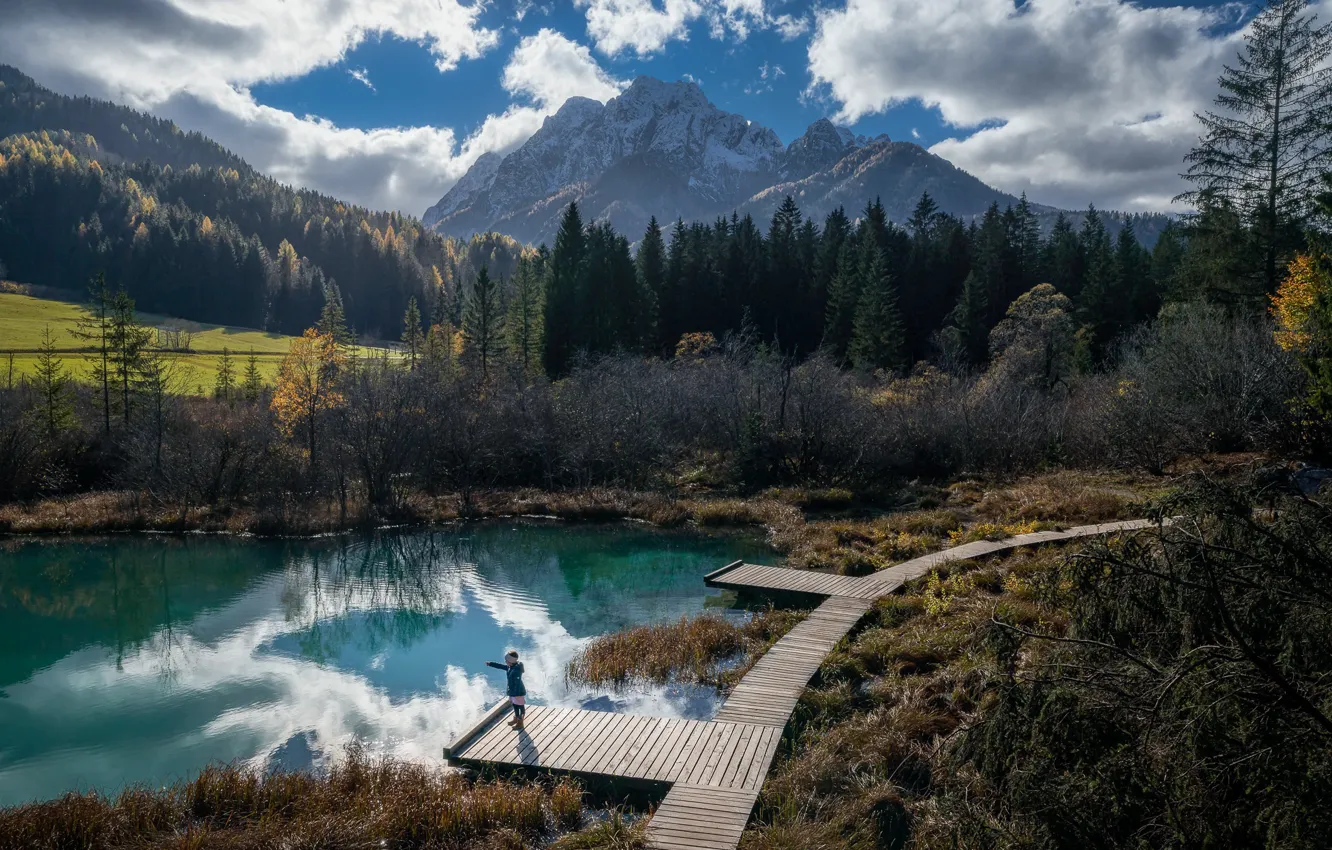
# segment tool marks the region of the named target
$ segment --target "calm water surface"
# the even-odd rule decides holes
[[[503,673],[483,667],[511,647],[522,653],[532,702],[670,716],[709,717],[717,707],[712,692],[677,685],[619,693],[565,683],[564,666],[589,638],[613,630],[725,606],[726,598],[703,587],[702,575],[735,558],[772,560],[772,554],[752,538],[671,533],[630,526],[580,527],[538,522],[486,524],[448,531],[389,533],[308,541],[272,541],[200,536],[132,536],[61,542],[9,541],[0,544],[0,806],[53,797],[73,789],[113,790],[134,783],[158,784],[191,775],[211,761],[243,760],[258,766],[309,767],[338,754],[355,739],[374,751],[438,762],[443,744],[503,693]]]

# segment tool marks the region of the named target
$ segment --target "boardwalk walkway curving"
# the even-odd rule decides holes
[[[537,768],[592,777],[610,777],[671,784],[648,826],[649,845],[657,850],[732,850],[737,847],[790,717],[803,691],[829,652],[851,631],[878,598],[945,563],[985,556],[1014,548],[1145,528],[1154,522],[1135,520],[1020,535],[998,541],[979,541],[923,556],[864,577],[849,577],[735,562],[705,577],[710,586],[750,590],[792,592],[827,597],[810,615],[782,638],[744,675],[712,721],[661,718],[530,705],[525,729],[519,732],[498,721],[507,712],[507,702],[499,703],[443,751],[451,764],[476,767]]]

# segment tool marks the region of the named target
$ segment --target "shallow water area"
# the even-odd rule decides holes
[[[316,767],[358,740],[370,751],[438,764],[444,744],[503,694],[504,674],[483,665],[514,647],[524,660],[530,702],[705,720],[719,703],[712,690],[670,684],[620,693],[565,682],[565,665],[590,638],[609,631],[726,606],[729,597],[703,587],[702,575],[736,558],[773,561],[772,553],[754,537],[661,531],[635,525],[571,526],[562,523],[513,521],[428,531],[399,531],[308,540],[270,540],[201,536],[121,536],[86,540],[10,540],[0,544],[0,807],[89,788],[112,792],[129,784],[158,785],[191,776],[209,762],[241,760],[258,767]]]

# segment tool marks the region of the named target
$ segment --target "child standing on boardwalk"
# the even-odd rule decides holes
[[[526,691],[522,678],[524,670],[523,664],[518,660],[518,652],[510,650],[505,656],[505,664],[487,661],[485,665],[506,671],[507,681],[507,694],[514,711],[514,720],[507,724],[519,730],[523,728],[525,713],[525,699]]]

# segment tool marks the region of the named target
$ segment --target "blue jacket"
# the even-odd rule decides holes
[[[485,662],[488,666],[506,671],[507,681],[507,695],[511,697],[516,696],[526,696],[526,690],[522,678],[524,670],[522,662],[518,662],[511,666],[502,663],[492,662]]]

